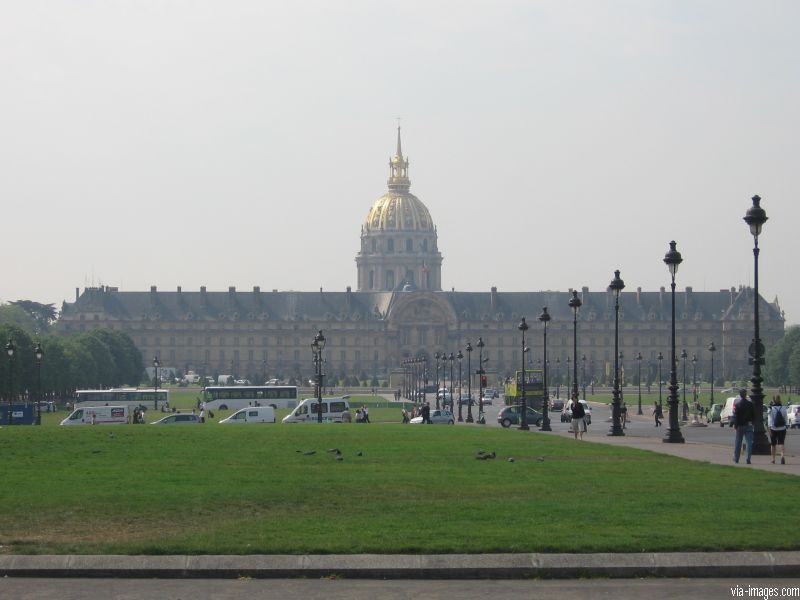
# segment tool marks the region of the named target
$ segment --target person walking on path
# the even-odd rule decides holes
[[[661,426],[660,420],[663,415],[661,406],[657,401],[654,404],[653,412],[655,423],[655,427]]]
[[[571,412],[571,426],[575,439],[583,439],[584,425],[585,410],[582,404],[578,401],[577,397],[573,397],[568,404],[568,408]]]
[[[786,408],[782,405],[780,395],[775,394],[771,402],[768,414],[768,426],[770,434],[771,452],[771,461],[774,465],[776,457],[776,447],[780,446],[780,464],[785,464],[785,440],[788,418]]]
[[[740,457],[743,440],[746,447],[746,463],[751,465],[755,413],[753,404],[747,396],[747,390],[743,388],[739,392],[740,396],[734,404],[734,427],[736,432],[735,437],[734,457],[734,462],[738,464]]]
[[[430,415],[430,408],[429,404],[426,403],[422,408],[421,412],[423,419],[422,423],[425,424],[431,424]]]

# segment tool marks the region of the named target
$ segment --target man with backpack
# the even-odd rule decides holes
[[[771,452],[771,462],[775,465],[776,453],[776,447],[780,445],[780,464],[785,464],[784,446],[787,427],[788,417],[786,409],[781,402],[780,395],[775,394],[771,402],[768,414],[768,426],[770,434]]]
[[[734,404],[734,427],[736,432],[735,436],[734,459],[734,463],[739,462],[743,440],[746,446],[746,463],[751,464],[755,414],[754,405],[748,397],[746,389],[742,388],[739,392],[740,396]]]
[[[578,400],[577,396],[573,396],[568,405],[568,408],[571,412],[571,426],[576,440],[580,438],[582,441],[585,428],[584,424],[585,412],[583,404]]]

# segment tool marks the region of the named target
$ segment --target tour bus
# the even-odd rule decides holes
[[[297,386],[209,386],[204,389],[203,396],[206,410],[236,410],[250,406],[271,406],[276,409],[281,408],[285,409],[297,407],[298,397]]]
[[[162,410],[169,407],[169,391],[161,389],[116,388],[104,390],[76,390],[73,409],[88,406],[125,406],[131,408],[142,407],[148,410]]]

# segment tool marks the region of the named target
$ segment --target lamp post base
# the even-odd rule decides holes
[[[542,424],[540,428],[540,431],[552,431],[550,424],[550,420],[549,418],[542,420]]]
[[[770,441],[765,431],[754,432],[752,455],[771,455],[771,448]]]
[[[663,443],[685,443],[685,440],[680,430],[681,429],[667,429],[666,434],[662,440]]]
[[[622,427],[619,425],[612,425],[612,426],[608,433],[607,432],[607,436],[625,436],[625,433],[623,431]]]
[[[527,431],[530,429],[527,423],[523,424],[522,424],[517,428],[520,430]]]

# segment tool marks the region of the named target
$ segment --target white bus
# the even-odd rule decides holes
[[[236,410],[250,406],[271,406],[275,408],[294,408],[298,401],[298,391],[296,386],[270,386],[211,386],[205,388],[203,394],[206,410]]]
[[[157,390],[153,389],[118,388],[102,390],[76,390],[74,400],[74,408],[79,408],[87,406],[126,406],[131,408],[142,407],[148,410],[161,410],[169,406],[169,391],[162,389]]]

